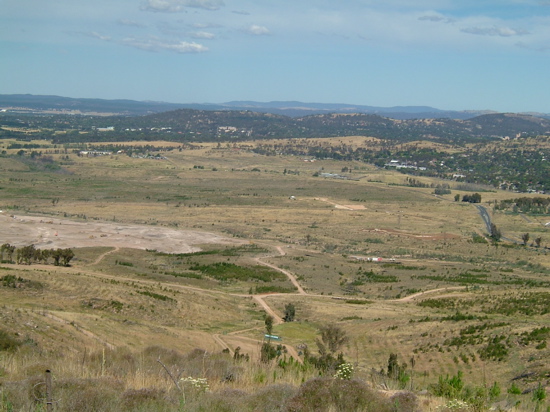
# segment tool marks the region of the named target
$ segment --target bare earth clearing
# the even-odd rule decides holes
[[[0,213],[0,243],[11,243],[17,246],[25,246],[33,243],[38,249],[61,248],[102,247],[108,246],[122,248],[148,249],[169,253],[192,253],[200,250],[196,245],[213,243],[220,244],[242,244],[242,241],[223,237],[212,233],[187,230],[180,230],[161,227],[130,225],[92,221],[88,222],[79,222],[68,220],[50,218],[14,215],[10,216],[4,213]]]

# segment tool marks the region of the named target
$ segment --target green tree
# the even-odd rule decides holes
[[[7,257],[6,261],[11,262],[12,260],[13,254],[15,250],[15,246],[8,244],[10,243],[6,243],[0,246],[0,261],[4,261],[4,253],[6,253]]]
[[[535,244],[538,249],[541,246],[542,238],[540,237],[538,237],[534,239]]]
[[[59,266],[59,263],[62,256],[62,249],[58,248],[59,249],[51,249],[50,251],[50,255],[54,260],[54,264],[55,266]]]
[[[63,259],[63,266],[69,266],[69,262],[71,261],[74,256],[74,252],[69,248],[62,250],[61,258]]]
[[[391,352],[388,359],[387,376],[398,381],[400,389],[404,389],[406,385],[410,379],[410,375],[406,373],[407,364],[405,363],[399,366],[397,354]]]
[[[334,354],[340,350],[343,345],[347,343],[349,339],[345,331],[340,327],[334,324],[331,324],[320,327],[321,339],[316,340],[319,350],[321,354],[327,353],[327,349],[332,354]]]
[[[290,303],[289,303],[285,305],[285,313],[284,318],[283,318],[285,322],[291,322],[294,320],[295,316],[295,308],[294,304]]]
[[[397,356],[398,355],[394,353],[390,353],[388,360],[387,373],[388,377],[390,377],[394,379],[396,379],[399,373],[400,367],[398,363]]]
[[[34,245],[28,245],[17,249],[16,259],[18,264],[25,264],[30,265],[32,260],[34,259],[36,250]]]
[[[522,238],[523,244],[525,246],[526,246],[529,240],[530,236],[530,234],[528,233],[524,233],[521,238]]]
[[[264,320],[266,332],[267,335],[272,335],[274,322],[274,318],[270,315],[266,315]]]
[[[491,223],[490,228],[490,237],[496,242],[498,242],[501,238],[501,233],[500,231],[494,223]]]

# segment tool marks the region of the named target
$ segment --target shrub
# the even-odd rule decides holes
[[[21,342],[20,342],[13,337],[9,335],[5,330],[0,329],[0,351],[10,351],[14,350],[21,345]]]
[[[517,386],[515,382],[514,381],[509,389],[508,387],[507,393],[515,395],[520,395],[522,392],[522,390]]]
[[[410,392],[399,392],[390,397],[390,402],[392,406],[392,412],[417,412],[421,411],[420,405],[417,397],[414,393]]]
[[[392,410],[389,401],[369,388],[363,381],[355,380],[345,380],[329,378],[314,378],[304,383],[300,388],[296,396],[289,400],[287,407],[287,411],[292,412],[320,412],[336,410],[341,411],[359,411],[388,412]]]
[[[142,408],[143,410],[148,409],[152,409],[153,404],[163,399],[164,395],[164,391],[159,389],[147,388],[140,389],[129,389],[122,393],[122,404],[125,409],[133,409]]]
[[[124,385],[120,381],[110,378],[102,378],[98,379],[61,379],[56,381],[54,387],[53,394],[56,401],[56,410],[63,411],[80,411],[87,412],[120,410],[119,404],[120,394]],[[35,389],[41,387],[45,390],[44,385],[34,385]],[[43,395],[34,399],[45,399]]]
[[[137,293],[142,294],[142,295],[151,297],[158,300],[164,301],[168,301],[175,302],[175,299],[169,297],[165,295],[159,294],[153,292],[147,291],[137,291]]]
[[[221,412],[230,412],[245,411],[245,404],[248,394],[242,390],[234,389],[225,389],[215,393],[206,394],[199,399],[187,399],[185,406],[182,410],[212,411]]]
[[[247,403],[249,410],[267,412],[277,412],[285,410],[287,402],[297,393],[297,389],[293,386],[288,384],[277,384],[268,386],[260,390],[249,396]]]
[[[508,350],[504,343],[500,342],[505,339],[503,335],[493,337],[485,347],[480,349],[479,352],[480,358],[483,360],[490,360],[501,361],[505,359],[508,355]]]
[[[439,376],[438,383],[431,385],[430,389],[433,394],[437,396],[449,398],[457,398],[460,394],[464,386],[464,382],[462,380],[463,373],[459,370],[456,375],[449,378],[449,376]]]

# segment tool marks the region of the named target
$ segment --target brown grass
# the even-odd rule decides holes
[[[544,377],[548,349],[522,346],[516,334],[549,325],[547,315],[515,316],[487,313],[487,299],[507,299],[527,291],[546,290],[544,285],[502,283],[510,279],[546,281],[550,259],[544,249],[496,246],[471,242],[473,232],[483,233],[485,229],[475,207],[451,201],[455,193],[436,199],[429,189],[403,187],[405,175],[354,162],[345,162],[360,179],[345,181],[312,177],[317,170],[339,172],[343,164],[329,159],[307,163],[296,157],[261,157],[243,150],[220,150],[206,143],[202,149],[167,152],[168,162],[123,157],[80,158],[70,152],[70,162],[53,153],[72,174],[34,173],[13,159],[0,158],[2,197],[0,208],[6,215],[35,215],[42,219],[68,219],[83,223],[83,236],[71,238],[76,255],[71,267],[1,265],[0,276],[11,274],[33,281],[35,286],[12,289],[0,286],[2,327],[26,344],[17,353],[0,353],[0,383],[29,381],[50,367],[70,391],[87,390],[91,405],[101,409],[100,385],[102,348],[106,348],[105,367],[117,366],[127,373],[120,388],[121,397],[106,391],[110,405],[160,405],[166,399],[175,403],[173,384],[153,358],[200,348],[218,356],[223,348],[214,336],[218,336],[233,352],[238,346],[254,360],[245,367],[220,360],[220,370],[245,368],[239,381],[229,385],[211,382],[215,390],[254,391],[267,383],[292,385],[294,389],[284,388],[272,389],[282,397],[293,397],[298,386],[315,372],[282,372],[275,367],[255,363],[264,331],[263,311],[247,294],[252,282],[222,284],[212,279],[176,278],[163,273],[184,270],[188,266],[124,244],[109,244],[93,224],[100,223],[113,230],[119,225],[208,232],[237,244],[255,244],[268,249],[268,253],[192,258],[203,263],[222,260],[244,265],[253,264],[256,257],[293,273],[309,295],[285,294],[263,298],[280,317],[287,302],[297,307],[297,323],[276,325],[274,332],[283,337],[282,343],[296,347],[304,343],[315,353],[319,326],[335,321],[351,336],[344,355],[356,365],[357,376],[372,385],[397,385],[372,373],[386,367],[389,353],[397,353],[400,362],[408,363],[415,356],[414,389],[425,389],[441,375],[464,371],[464,379],[472,384],[499,381],[504,393],[512,378],[528,371]],[[485,338],[498,334],[511,336],[509,357],[503,362],[481,360],[478,351],[485,343],[456,347],[444,343],[469,326],[478,326],[487,322],[508,324],[482,333]],[[539,219],[526,219],[494,212],[493,219],[502,232],[516,236],[528,231],[546,236]],[[489,283],[468,284],[468,290],[443,290],[406,303],[397,299],[421,291],[461,285],[447,280],[467,271],[484,277]],[[461,303],[460,311],[480,318],[456,322],[439,320],[456,313],[455,307],[429,308],[417,305],[419,300],[440,298]],[[38,241],[34,236],[15,238],[20,231],[2,231],[0,241],[21,244]],[[396,282],[361,282],[360,272],[395,278]],[[511,197],[509,192],[482,193],[484,201]],[[385,258],[381,265],[358,260],[353,256]],[[216,243],[193,245],[205,249],[223,249],[231,246]],[[141,293],[146,291],[171,298],[165,302]],[[219,396],[201,400],[204,404],[219,405]],[[536,381],[521,380],[522,389],[532,389]],[[165,348],[150,355],[143,351],[153,345]],[[364,138],[348,138],[347,143],[364,144]],[[113,369],[106,378],[122,379]],[[283,174],[284,169],[300,172],[295,175]],[[92,235],[98,244],[85,244]]]

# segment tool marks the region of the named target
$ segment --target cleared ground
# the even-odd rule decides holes
[[[242,244],[242,241],[207,232],[186,230],[178,230],[162,227],[121,224],[94,221],[80,222],[72,220],[31,216],[15,215],[2,212],[0,216],[0,243],[10,243],[16,246],[24,246],[32,243],[39,249],[62,248],[104,247],[129,248],[155,250],[168,253],[191,253],[201,250],[197,245],[204,244]]]

